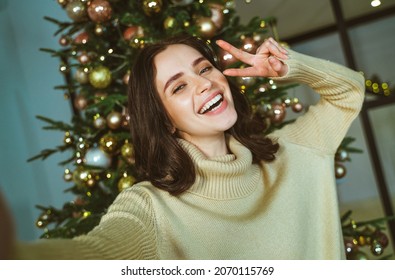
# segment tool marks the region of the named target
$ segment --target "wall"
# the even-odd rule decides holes
[[[46,53],[40,52],[39,48],[59,48],[57,40],[53,35],[57,27],[42,18],[48,16],[64,20],[65,15],[56,1],[48,1],[0,0],[0,79],[1,91],[0,114],[1,133],[0,162],[0,188],[6,197],[15,216],[18,237],[23,240],[36,239],[42,232],[35,227],[35,221],[40,212],[35,208],[36,204],[61,206],[68,196],[63,194],[64,190],[68,187],[62,178],[64,169],[57,164],[65,158],[60,155],[48,158],[47,160],[28,163],[27,159],[37,154],[43,149],[55,147],[62,143],[63,133],[42,130],[43,123],[36,119],[35,115],[41,115],[57,120],[69,121],[71,114],[69,103],[63,98],[63,92],[52,88],[63,83],[63,78],[59,71],[59,61]]]

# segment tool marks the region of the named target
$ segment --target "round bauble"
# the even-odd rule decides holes
[[[81,111],[82,110],[86,109],[87,105],[88,105],[88,101],[86,97],[80,94],[76,96],[74,100],[74,104],[75,108],[76,108]]]
[[[89,38],[89,36],[87,32],[83,32],[79,33],[74,39],[73,42],[76,44],[86,44],[88,42]]]
[[[335,165],[335,177],[338,179],[345,177],[345,176],[347,172],[346,168],[343,164],[336,162]]]
[[[94,0],[90,2],[90,3],[87,10],[89,17],[93,22],[100,23],[110,20],[112,16],[112,10],[111,6],[109,2],[105,0]]]
[[[119,128],[121,126],[122,118],[122,114],[118,112],[112,112],[108,114],[106,119],[107,123],[107,126],[111,129],[115,130]]]
[[[110,69],[104,66],[99,66],[95,68],[89,73],[89,81],[93,87],[100,89],[106,88],[111,82],[111,74]]]
[[[128,41],[132,40],[136,38],[140,38],[144,36],[144,31],[142,27],[140,26],[130,26],[125,29],[123,33],[123,38]]]
[[[271,117],[271,121],[276,124],[278,124],[282,122],[285,118],[286,114],[286,110],[285,106],[281,103],[273,103],[271,107],[272,113]]]
[[[218,56],[219,61],[222,66],[223,67],[225,68],[238,61],[233,55],[228,52],[221,49],[220,49],[217,56]]]
[[[87,10],[85,4],[79,1],[71,1],[73,2],[69,2],[66,6],[66,12],[69,18],[76,22],[80,22],[86,20],[87,18]]]
[[[163,5],[162,0],[143,0],[142,7],[145,14],[149,16],[152,16],[161,12],[162,8]]]
[[[133,186],[136,181],[136,180],[133,176],[129,175],[121,178],[118,183],[118,189],[120,193],[123,190]]]
[[[211,38],[216,34],[217,30],[217,29],[214,23],[211,19],[212,18],[205,17],[201,17],[197,19],[195,23],[198,28],[198,33],[201,37],[206,38]]]
[[[107,123],[106,119],[103,117],[99,115],[98,115],[94,117],[93,123],[94,127],[98,129],[102,129],[106,127]]]
[[[85,84],[89,82],[89,79],[88,74],[85,70],[84,68],[78,68],[75,73],[74,76],[75,80],[79,83],[81,84]]]
[[[103,136],[99,141],[100,148],[105,152],[109,154],[115,154],[118,150],[119,146],[119,142],[117,138],[113,135],[111,134],[107,134]]]
[[[84,161],[86,165],[103,168],[108,168],[111,164],[112,160],[111,156],[106,153],[98,147],[95,147],[88,150],[85,155],[85,159]]]

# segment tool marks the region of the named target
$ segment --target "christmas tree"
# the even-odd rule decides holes
[[[126,188],[132,187],[136,180],[133,155],[133,141],[130,137],[127,107],[127,85],[130,74],[129,70],[140,49],[149,44],[182,32],[191,34],[202,38],[217,52],[218,58],[223,67],[240,67],[244,66],[229,54],[217,48],[213,42],[217,39],[221,38],[248,52],[255,52],[256,48],[270,35],[279,41],[275,27],[276,19],[254,17],[246,24],[241,24],[233,0],[130,0],[126,1],[114,0],[57,0],[60,6],[71,20],[62,22],[46,16],[46,19],[59,27],[55,34],[59,39],[60,49],[42,49],[60,60],[60,71],[64,76],[65,84],[58,86],[72,104],[74,115],[71,121],[66,122],[53,120],[44,116],[37,116],[47,124],[44,128],[64,131],[63,143],[52,149],[47,149],[28,160],[44,159],[55,153],[67,151],[71,155],[59,164],[65,166],[64,179],[70,183],[70,188],[65,190],[75,195],[75,200],[66,202],[60,209],[54,207],[38,206],[42,211],[35,224],[44,230],[42,238],[53,238],[58,237],[69,238],[89,232],[99,221],[119,192]],[[262,133],[268,133],[294,120],[287,118],[287,111],[302,113],[305,108],[297,98],[288,96],[287,90],[297,85],[280,86],[267,78],[244,77],[233,80],[251,101],[254,116],[260,120],[261,126],[256,129]],[[349,146],[353,139],[346,137],[336,154],[336,178],[345,176],[345,168],[342,163],[349,160],[349,153],[361,151]],[[383,236],[378,237],[377,225],[370,234],[370,240],[376,249],[372,251],[377,255],[383,253],[378,248],[387,246]],[[361,239],[366,233],[348,231],[348,235]],[[357,245],[351,247],[346,248],[355,255]],[[355,221],[350,229],[359,230]],[[348,215],[342,222],[349,221]]]

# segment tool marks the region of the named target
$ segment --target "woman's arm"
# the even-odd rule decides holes
[[[78,260],[87,259],[157,259],[157,244],[155,222],[155,217],[151,205],[151,201],[148,195],[143,192],[124,190],[117,198],[108,210],[108,213],[103,216],[99,225],[87,234],[71,239],[56,239],[40,240],[36,242],[24,243],[17,243],[14,252],[15,259],[64,259],[69,260],[74,259]]]
[[[280,130],[273,133],[274,137],[281,137],[297,144],[303,145],[329,153],[335,153],[351,124],[360,111],[364,98],[364,79],[361,74],[341,65],[317,58],[301,54],[284,48],[273,39],[269,38],[260,46],[255,54],[251,54],[236,48],[228,43],[221,40],[217,41],[218,45],[241,61],[250,65],[250,67],[239,69],[234,68],[225,70],[224,74],[232,76],[258,76],[270,78],[279,82],[292,83],[303,83],[308,85],[322,96],[320,100],[315,106],[310,106],[308,112],[297,119],[295,123],[287,126]]]
[[[303,115],[297,118],[295,122],[274,133],[275,136],[286,137],[289,141],[314,148],[329,153],[335,153],[341,142],[345,136],[352,122],[360,112],[364,99],[364,80],[363,75],[344,66],[326,60],[313,57],[302,54],[289,50],[289,58],[286,62],[289,69],[286,75],[282,77],[273,77],[272,79],[278,82],[294,82],[306,84],[321,96],[318,103],[309,107],[307,112]]]

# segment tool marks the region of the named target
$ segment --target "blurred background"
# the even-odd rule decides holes
[[[27,159],[44,149],[56,147],[65,135],[61,132],[42,130],[43,123],[35,117],[41,115],[57,120],[70,120],[72,111],[68,100],[64,98],[63,93],[53,87],[65,83],[59,71],[59,61],[47,53],[39,52],[40,48],[59,48],[58,39],[53,35],[57,28],[42,18],[46,16],[66,21],[70,19],[55,0],[18,1],[0,0],[0,83],[1,87],[0,120],[1,125],[0,136],[0,188],[6,197],[15,216],[18,235],[21,240],[33,240],[43,233],[34,225],[39,212],[34,206],[38,204],[59,207],[72,196],[63,191],[70,186],[63,180],[64,168],[57,163],[68,157],[61,154],[52,156],[43,161],[39,160],[27,163]],[[344,64],[364,73],[365,77],[387,82],[392,89],[395,84],[395,0],[383,0],[379,6],[373,8],[371,0],[343,0],[339,1],[321,0],[284,0],[280,1],[266,0],[235,0],[236,8],[242,22],[247,22],[252,16],[275,17],[277,22],[272,35],[296,51]],[[355,138],[354,147],[364,151],[360,154],[353,154],[350,161],[345,164],[347,175],[337,181],[341,213],[351,209],[355,219],[373,219],[385,216],[395,203],[395,125],[393,120],[395,111],[393,92],[386,101],[367,106],[364,115],[354,121],[347,135]],[[313,103],[318,99],[309,89],[299,86],[291,91],[305,104]],[[377,97],[368,95],[367,100],[375,101]],[[370,126],[366,128],[366,119],[370,120]]]

